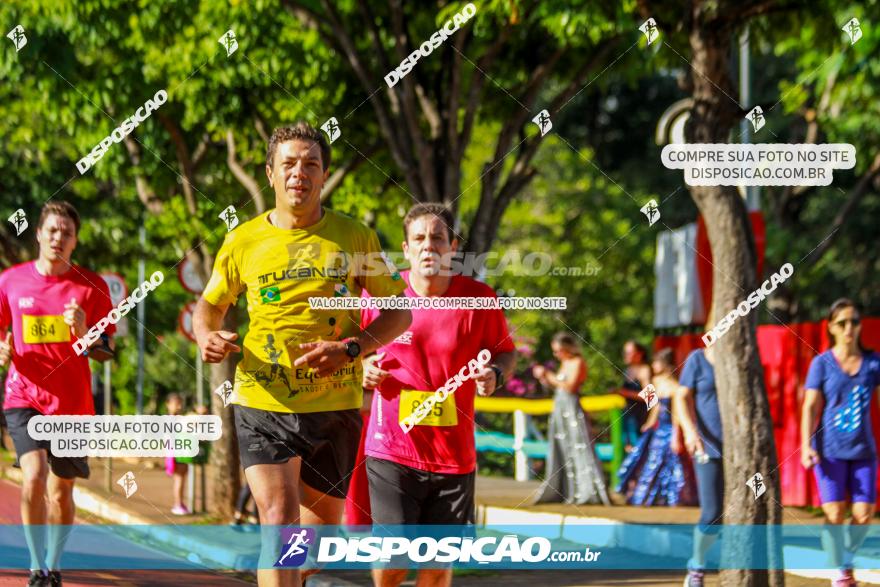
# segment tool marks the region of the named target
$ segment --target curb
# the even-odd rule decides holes
[[[622,522],[609,518],[559,514],[546,512],[538,512],[477,504],[477,521],[480,526],[513,527],[520,534],[525,525],[559,526],[554,536],[544,532],[540,535],[550,538],[561,538],[580,543],[583,539],[573,528],[585,525],[608,526],[607,532],[595,532],[595,538],[591,537],[590,546],[615,547],[625,542],[628,548],[644,554],[658,556],[669,556],[675,553],[689,552],[692,543],[688,535],[652,527],[636,533],[628,532],[624,535]],[[880,571],[872,569],[880,569],[880,559],[873,557],[857,556],[855,560],[857,568],[855,575],[860,584],[880,584]],[[785,569],[784,573],[806,578],[832,580],[837,576],[834,569]],[[824,560],[825,554],[820,550],[794,546],[784,547],[783,556],[801,560],[807,557]]]
[[[219,545],[181,536],[163,526],[157,526],[154,521],[132,513],[121,507],[109,503],[99,494],[84,487],[74,486],[73,495],[75,507],[115,524],[129,526],[128,530],[152,539],[158,539],[173,547],[190,553],[187,559],[196,565],[203,561],[210,561],[215,564],[233,570],[247,570],[246,562],[253,564],[252,557],[242,557],[240,551],[226,549]],[[0,477],[20,485],[22,481],[21,470],[9,466],[0,468]]]

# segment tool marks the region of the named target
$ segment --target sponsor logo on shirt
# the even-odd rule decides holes
[[[18,305],[19,309],[29,309],[33,308],[34,302],[34,297],[23,297],[19,298]]]
[[[280,301],[280,292],[278,286],[273,286],[269,287],[264,287],[259,290],[259,293],[261,298],[261,302],[265,304],[270,303],[276,303]]]
[[[406,331],[400,335],[396,338],[395,338],[393,342],[399,344],[411,345],[412,341],[413,333],[410,331]]]

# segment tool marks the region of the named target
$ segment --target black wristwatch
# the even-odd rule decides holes
[[[494,372],[496,376],[496,381],[495,392],[499,389],[504,386],[505,382],[503,371],[498,366],[493,364],[489,366]]]
[[[351,362],[361,354],[361,346],[355,339],[351,338],[345,340],[346,350],[346,354],[349,358]]]

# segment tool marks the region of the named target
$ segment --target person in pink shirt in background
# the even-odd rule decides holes
[[[22,471],[21,514],[31,559],[29,585],[61,585],[60,558],[68,532],[64,527],[73,525],[75,510],[72,496],[75,478],[88,478],[90,472],[86,457],[54,457],[49,449],[49,441],[31,439],[27,431],[28,421],[37,415],[94,415],[88,357],[101,361],[113,358],[112,336],[116,326],[109,324],[103,335],[82,354],[75,353],[73,344],[112,309],[108,287],[99,275],[70,261],[77,242],[80,219],[74,207],[67,202],[55,201],[44,204],[36,229],[39,252],[39,259],[11,267],[0,274],[0,367],[11,364],[7,375],[3,408]]]
[[[474,396],[490,396],[514,370],[515,350],[502,310],[434,309],[412,309],[413,322],[408,330],[364,360],[364,388],[375,389],[365,442],[366,464],[373,524],[381,525],[473,525],[476,457],[474,430]],[[459,247],[452,230],[454,220],[450,211],[439,204],[417,204],[405,216],[403,249],[412,269],[401,273],[407,284],[405,297],[496,297],[489,285],[449,272],[450,255]],[[464,368],[473,374],[442,402],[436,403],[430,413],[406,433],[401,425],[419,405]],[[418,586],[451,585],[452,569],[419,569]],[[376,569],[373,573],[375,585],[396,587],[406,578],[406,569]],[[475,370],[470,368],[482,351],[491,356],[489,363]],[[363,327],[376,316],[376,310],[362,312]]]

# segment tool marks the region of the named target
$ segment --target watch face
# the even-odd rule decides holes
[[[361,349],[360,345],[357,342],[351,341],[347,343],[346,352],[350,357],[354,358],[360,355]]]

